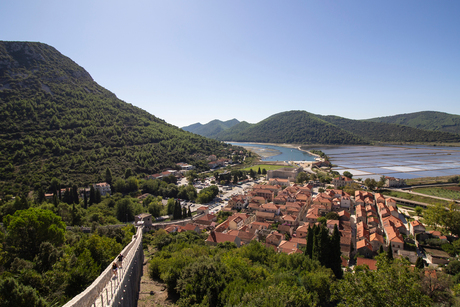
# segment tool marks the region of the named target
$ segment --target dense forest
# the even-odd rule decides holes
[[[152,174],[168,168],[177,168],[176,163],[185,162],[197,166],[198,170],[208,168],[204,159],[211,154],[231,159],[233,151],[229,145],[184,131],[161,120],[139,108],[120,100],[112,93],[98,85],[85,70],[50,46],[41,43],[9,42],[1,41],[0,46],[0,171],[1,194],[5,195],[28,191],[32,186],[35,190],[47,187],[54,176],[68,186],[75,184],[82,186],[103,180],[104,169],[110,168],[115,176],[121,176],[126,169],[130,168],[136,173]]]
[[[273,143],[322,144],[367,144],[368,142],[360,137],[331,124],[305,111],[290,111],[274,115],[258,123],[253,125],[243,122],[218,134],[216,138],[220,140],[231,141],[243,141]]]
[[[368,121],[402,125],[420,129],[429,130],[448,132],[453,133],[460,134],[460,115],[448,114],[449,113],[430,111],[424,111],[422,112],[417,112],[413,113],[401,114],[391,116],[368,119]]]
[[[200,123],[193,124],[189,126],[183,127],[181,128],[186,131],[187,131],[206,137],[214,138],[217,134],[238,124],[240,122],[236,119],[232,119],[224,122],[219,120],[214,120],[208,123],[203,125]]]

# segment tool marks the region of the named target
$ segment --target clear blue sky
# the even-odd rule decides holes
[[[206,123],[214,119],[228,120],[234,118],[254,123],[276,113],[291,110],[305,110],[313,113],[359,119],[429,110],[460,114],[460,1],[281,1],[257,0],[181,1],[53,0],[3,1],[0,5],[0,40],[17,41],[37,41],[51,45],[86,69],[99,84],[116,94],[120,99],[137,106],[170,123],[181,127],[197,122]]]

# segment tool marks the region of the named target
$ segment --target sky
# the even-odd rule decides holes
[[[460,1],[327,1],[221,0],[217,1],[93,0],[66,1],[58,0],[11,0],[0,3],[0,41],[34,41],[49,44],[87,70],[97,83],[114,93],[119,98],[179,127],[199,122],[203,124],[215,119],[226,121],[234,118],[251,123],[256,123],[276,113],[293,110],[304,110],[315,114],[339,116],[354,119],[363,119],[429,110],[460,114]]]

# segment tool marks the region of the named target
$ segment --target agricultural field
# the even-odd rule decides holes
[[[449,202],[447,201],[426,197],[421,196],[403,192],[393,191],[383,191],[382,194],[385,195],[393,197],[405,199],[420,202],[435,205],[433,204],[439,203],[445,206],[449,206]]]
[[[419,188],[412,190],[415,192],[444,198],[460,200],[460,186],[451,186],[449,187],[437,187],[423,188]]]
[[[457,176],[439,176],[437,177],[426,177],[410,179],[407,179],[406,182],[407,185],[415,185],[428,184],[445,183],[449,182],[449,178],[450,179]]]

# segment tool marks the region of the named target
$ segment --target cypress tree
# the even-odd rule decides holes
[[[391,245],[392,244],[389,244],[389,248],[387,252],[387,259],[388,261],[392,261],[394,259],[393,256],[393,251]]]
[[[95,193],[95,203],[97,204],[101,202],[101,195],[99,190],[96,190]]]
[[[188,217],[192,217],[192,213],[190,207],[188,209]]]
[[[417,257],[416,264],[415,262],[415,267],[419,269],[423,269],[424,267],[423,259],[421,257]]]
[[[40,204],[44,202],[46,200],[45,193],[42,187],[40,186],[37,192],[37,203]]]
[[[187,210],[184,206],[182,209],[182,218],[186,218],[187,216]]]
[[[109,184],[111,185],[112,183],[112,174],[111,170],[107,167],[105,173],[105,181]]]
[[[66,188],[64,192],[63,201],[68,204],[72,204],[72,200],[71,195],[69,188]]]
[[[340,239],[340,233],[336,225],[335,224],[333,233],[331,238],[330,239],[330,248],[331,252],[330,267],[333,271],[335,275],[338,279],[342,278],[343,274],[343,272],[341,266],[341,260]]]
[[[90,188],[89,204],[89,206],[93,205],[95,202],[96,195],[95,194],[95,190],[93,185],[91,185]]]
[[[381,245],[379,249],[379,252],[378,253],[380,254],[384,252],[383,245]]]
[[[84,209],[87,209],[88,205],[88,201],[86,191],[84,191]]]
[[[321,226],[321,228],[319,236],[320,237],[319,242],[319,250],[320,254],[318,255],[320,260],[321,264],[327,267],[331,261],[331,253],[330,242],[329,233],[328,229],[324,226]]]
[[[79,202],[78,189],[77,185],[73,185],[72,190],[72,196],[73,202],[74,204],[78,204]]]
[[[180,219],[181,217],[181,210],[179,202],[176,200],[174,205],[173,218],[174,219]]]
[[[258,172],[259,176],[261,174],[261,170],[259,166],[257,174]]]
[[[313,242],[315,227],[315,225],[312,229],[309,224],[307,236],[306,253],[312,260],[313,257]]]
[[[53,195],[53,203],[55,207],[57,207],[59,203],[58,196],[57,195]]]

